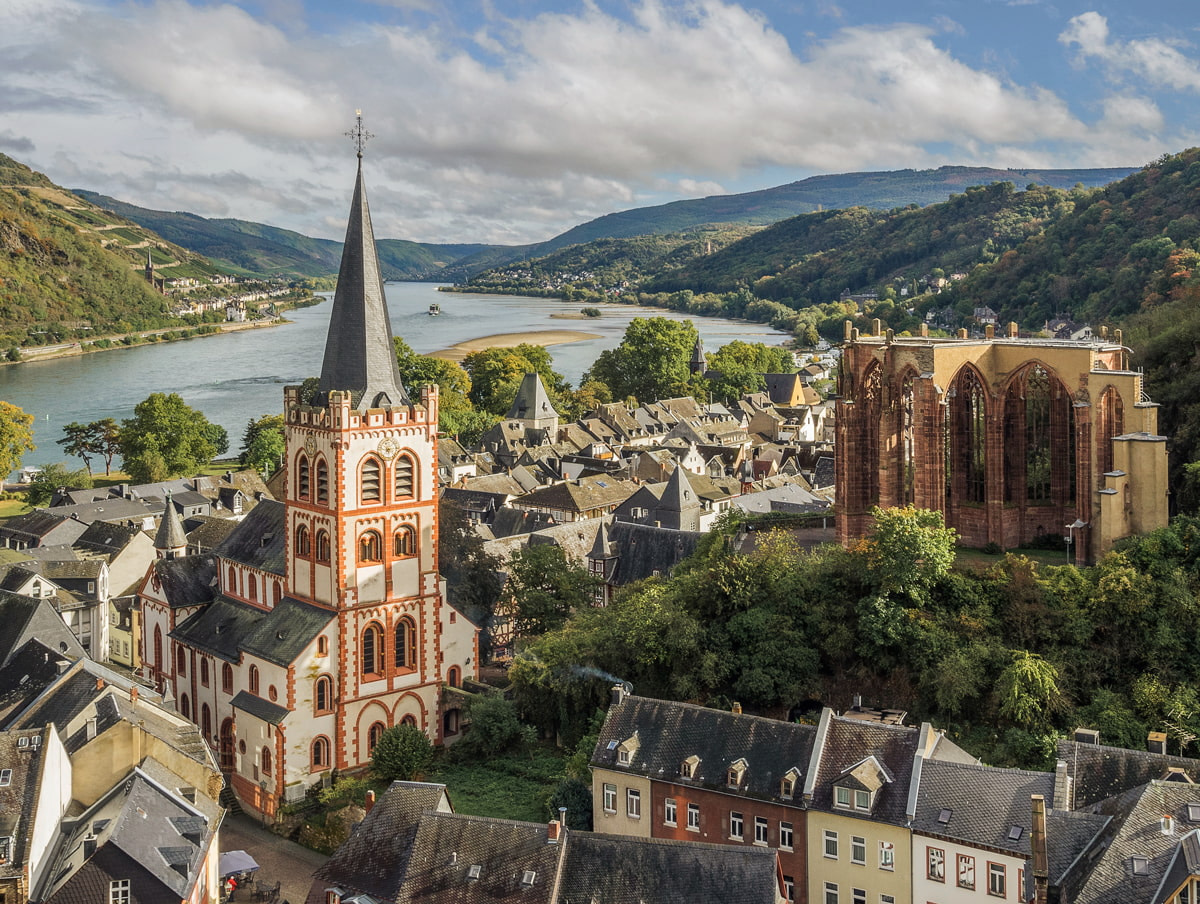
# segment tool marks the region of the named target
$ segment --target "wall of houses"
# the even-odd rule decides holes
[[[912,838],[912,869],[913,901],[918,902],[935,902],[939,904],[984,904],[1001,901],[1021,901],[1026,859],[999,852],[992,852],[943,839],[914,834]]]
[[[627,773],[593,768],[593,786],[599,793],[593,793],[593,825],[596,832],[647,838],[653,837],[653,818],[651,784],[648,779]]]
[[[890,904],[908,904],[912,902],[909,868],[912,856],[910,834],[907,828],[810,809],[808,813],[807,834],[808,889],[809,901],[825,904]],[[828,897],[829,892],[837,893],[835,900]]]

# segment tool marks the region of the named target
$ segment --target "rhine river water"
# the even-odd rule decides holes
[[[23,456],[25,465],[43,465],[68,459],[56,443],[65,424],[109,417],[119,420],[132,416],[134,406],[153,392],[178,393],[188,404],[228,431],[232,455],[240,449],[241,438],[248,420],[282,411],[282,387],[319,374],[332,303],[327,302],[287,313],[291,323],[266,329],[248,330],[213,337],[128,348],[54,360],[0,367],[0,398],[35,416],[35,451]],[[600,334],[600,338],[549,347],[557,370],[575,385],[600,352],[617,346],[631,318],[661,316],[680,321],[688,317],[673,312],[622,305],[602,305],[603,317],[573,320],[552,317],[557,313],[577,312],[580,308],[555,299],[440,293],[432,283],[388,283],[386,289],[392,329],[418,353],[429,353],[472,339],[496,334],[568,329]],[[691,318],[710,352],[733,339],[777,345],[788,336],[761,325],[716,318]],[[440,303],[442,315],[434,317],[427,313],[430,303]],[[82,464],[73,458],[71,468]]]

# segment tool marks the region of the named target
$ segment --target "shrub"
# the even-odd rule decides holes
[[[415,726],[403,724],[386,730],[372,751],[372,770],[380,778],[388,781],[412,779],[429,767],[433,757],[433,747],[427,736]]]

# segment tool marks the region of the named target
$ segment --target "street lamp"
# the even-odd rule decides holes
[[[1071,550],[1074,539],[1073,535],[1075,530],[1082,528],[1087,526],[1085,522],[1077,518],[1074,522],[1064,526],[1068,532],[1064,539],[1067,549],[1068,559],[1068,563],[1072,562]]]

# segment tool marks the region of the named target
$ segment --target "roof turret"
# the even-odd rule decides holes
[[[187,537],[179,513],[172,500],[171,494],[167,492],[165,510],[157,531],[155,539],[155,547],[159,552],[159,557],[172,558],[185,552],[187,547]]]

